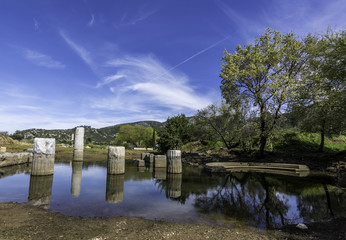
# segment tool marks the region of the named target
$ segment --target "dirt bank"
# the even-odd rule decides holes
[[[137,218],[121,217],[105,219],[97,218],[85,219],[65,216],[58,213],[52,213],[26,204],[10,203],[0,203],[0,239],[144,239],[207,239],[293,239],[345,239],[346,235],[346,231],[344,227],[346,224],[346,219],[337,219],[332,222],[308,224],[309,230],[300,230],[293,226],[287,226],[280,230],[272,230],[264,231],[252,228],[233,229],[200,225],[177,224],[159,221],[153,221]]]

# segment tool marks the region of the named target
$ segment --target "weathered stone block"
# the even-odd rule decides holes
[[[83,161],[83,155],[84,151],[82,150],[74,150],[73,153],[73,161]]]
[[[107,162],[107,173],[110,174],[124,174],[125,172],[125,159],[123,158],[109,158]]]
[[[75,131],[74,144],[74,149],[77,150],[83,150],[84,148],[84,127],[77,127]]]
[[[22,152],[20,153],[1,153],[0,156],[0,167],[10,166],[20,164],[33,162],[32,161],[33,154],[28,152]]]
[[[145,161],[143,160],[137,160],[137,167],[145,167]]]
[[[34,155],[36,154],[53,155],[55,154],[55,139],[53,138],[35,138],[34,141],[33,151]]]
[[[179,150],[168,150],[167,153],[167,158],[171,157],[175,158],[173,157],[181,157],[181,151]]]
[[[121,146],[110,146],[108,149],[108,159],[125,158],[125,147]]]
[[[32,165],[31,175],[52,175],[54,172],[54,159],[55,161],[54,155],[44,155],[34,154]]]
[[[167,160],[166,155],[155,155],[154,158],[154,168],[166,168],[167,166]]]
[[[0,147],[0,153],[5,153],[6,151],[6,147]]]

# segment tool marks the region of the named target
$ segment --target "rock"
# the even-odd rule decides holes
[[[307,230],[308,228],[305,224],[301,223],[299,223],[296,227],[299,229],[303,230]]]

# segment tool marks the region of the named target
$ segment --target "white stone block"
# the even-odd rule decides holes
[[[125,158],[125,147],[121,146],[115,146],[117,147],[110,146],[108,149],[108,159],[123,158]]]
[[[172,157],[181,157],[181,151],[179,150],[168,150],[167,153],[167,158]]]
[[[54,155],[55,153],[55,139],[53,138],[35,138],[34,140],[33,153],[36,154]]]
[[[75,132],[74,141],[74,149],[77,150],[83,150],[84,148],[84,127],[77,127]]]

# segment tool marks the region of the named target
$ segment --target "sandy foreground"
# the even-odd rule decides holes
[[[124,217],[109,218],[105,219],[99,218],[91,218],[87,219],[65,216],[61,214],[49,212],[29,205],[25,203],[9,203],[0,203],[0,239],[107,239],[141,239],[145,240],[164,239],[267,239],[346,239],[346,218],[336,219],[331,222],[308,224],[309,230],[302,230],[298,229],[294,226],[287,226],[279,230],[268,230],[266,231],[248,227],[239,229],[231,228],[214,227],[199,224],[199,225],[180,224],[160,221],[145,220],[140,218]]]

